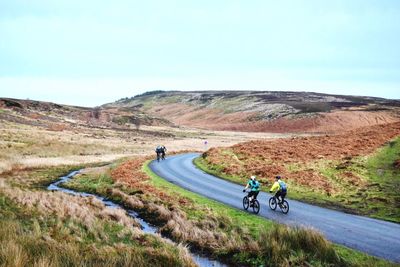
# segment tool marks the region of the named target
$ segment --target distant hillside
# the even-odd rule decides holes
[[[309,92],[291,92],[271,91],[267,92],[253,91],[195,91],[191,92],[171,91],[152,91],[130,98],[126,98],[102,106],[109,108],[134,108],[152,116],[156,116],[172,122],[178,125],[182,125],[217,130],[255,131],[266,132],[335,132],[365,126],[394,122],[399,120],[400,101],[373,97],[333,95]]]
[[[61,130],[78,126],[102,128],[110,128],[122,130],[132,128],[137,128],[143,125],[165,125],[170,123],[163,119],[155,118],[144,113],[137,109],[130,107],[100,107],[92,108],[63,105],[48,102],[29,100],[25,100],[6,98],[0,98],[0,121],[5,121],[42,127],[52,130]]]

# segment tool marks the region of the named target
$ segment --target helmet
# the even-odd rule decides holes
[[[250,180],[255,180],[256,179],[256,175],[255,177],[254,175],[250,177],[252,179]]]
[[[281,176],[278,175],[274,177],[277,179],[281,179]]]

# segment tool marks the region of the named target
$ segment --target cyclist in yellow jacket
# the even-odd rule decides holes
[[[287,193],[287,188],[286,183],[285,183],[282,181],[280,176],[279,175],[275,177],[275,181],[270,190],[270,193],[276,191],[275,195],[276,199],[277,197],[278,203],[282,203]],[[281,197],[281,200],[278,198]]]

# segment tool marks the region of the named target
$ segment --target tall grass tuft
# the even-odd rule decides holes
[[[309,262],[317,260],[325,266],[346,266],[347,264],[339,257],[331,243],[324,238],[323,235],[313,230],[296,227],[291,227],[280,225],[275,225],[270,229],[263,229],[260,235],[259,244],[261,252],[264,256],[269,266],[280,266],[286,262],[289,266],[296,265],[307,265]]]

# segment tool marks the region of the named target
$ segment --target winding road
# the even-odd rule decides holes
[[[400,263],[400,224],[397,224],[379,220],[345,213],[319,207],[293,200],[288,199],[290,206],[290,212],[286,215],[279,211],[271,211],[267,204],[267,201],[271,195],[260,191],[258,198],[261,205],[259,216],[267,218],[284,224],[295,225],[314,228],[321,232],[331,241],[369,254],[399,263]],[[244,187],[216,177],[208,174],[196,168],[193,164],[192,160],[200,155],[197,153],[191,153],[172,156],[161,162],[154,161],[150,163],[150,169],[158,175],[168,181],[186,189],[209,198],[239,209],[243,209],[242,204],[242,199],[245,194],[241,191]]]

